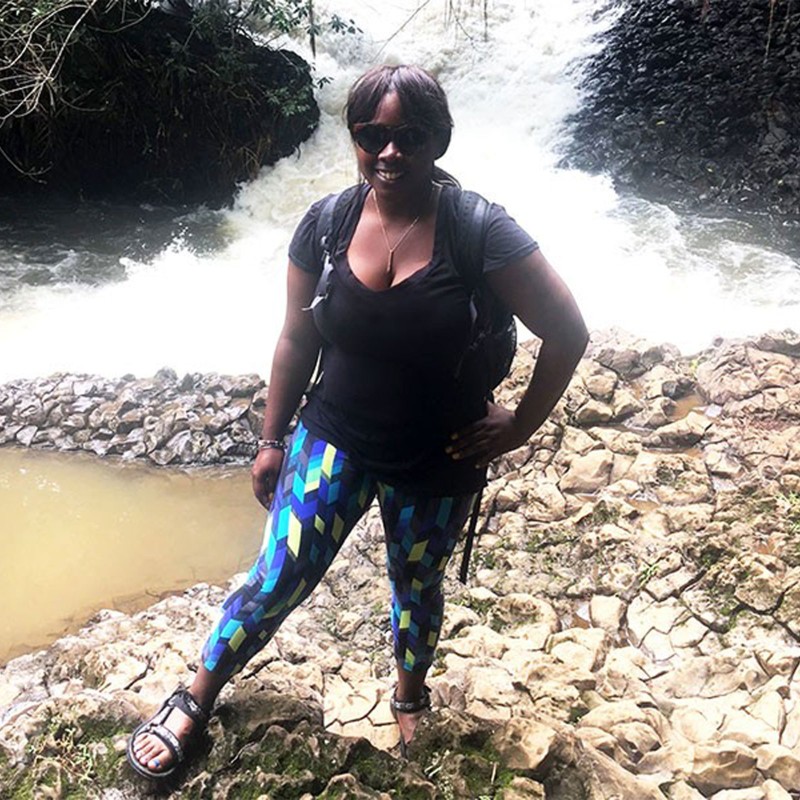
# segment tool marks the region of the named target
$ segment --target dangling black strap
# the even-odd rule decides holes
[[[483,493],[482,487],[475,499],[471,514],[462,555],[462,560],[459,575],[459,579],[461,583],[466,585],[468,576],[469,563],[472,550]]]

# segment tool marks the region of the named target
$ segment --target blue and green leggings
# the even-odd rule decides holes
[[[396,658],[406,671],[423,672],[430,666],[441,628],[444,604],[442,586],[444,571],[474,501],[474,494],[445,497],[411,495],[376,479],[373,475],[355,466],[345,452],[311,434],[300,422],[289,445],[276,487],[263,548],[242,586],[225,599],[221,619],[204,646],[202,659],[207,670],[227,678],[236,673],[270,640],[289,613],[307,598],[326,572],[345,539],[377,495],[384,527],[391,594],[391,620]]]

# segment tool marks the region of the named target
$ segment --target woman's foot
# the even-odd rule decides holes
[[[416,698],[409,700],[398,698],[396,687],[390,701],[390,705],[393,716],[398,725],[400,736],[399,744],[401,755],[406,759],[408,755],[408,747],[412,740],[421,717],[431,708],[430,691],[427,686],[423,686],[419,694]]]
[[[134,737],[133,744],[133,749],[137,762],[155,772],[164,772],[170,769],[173,765],[175,758],[163,740],[152,734],[145,731]],[[177,708],[173,708],[162,725],[173,733],[183,748],[186,743],[196,724],[193,720]]]
[[[164,778],[173,773],[179,764],[185,760],[188,747],[205,728],[209,713],[202,708],[188,690],[179,687],[162,705],[156,714],[136,728],[128,743],[127,756],[131,765],[139,774],[152,779]]]
[[[422,711],[414,713],[408,713],[398,712],[396,719],[401,739],[406,747],[411,743],[418,724],[420,719],[425,712]]]

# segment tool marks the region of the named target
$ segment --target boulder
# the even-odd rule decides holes
[[[689,771],[689,781],[706,796],[720,790],[750,787],[755,783],[757,776],[757,757],[754,751],[745,745],[731,741],[722,741],[718,744],[711,746],[696,745],[694,752],[694,759]]]
[[[568,470],[561,480],[559,486],[562,492],[569,492],[592,493],[598,491],[608,484],[614,461],[614,455],[605,449],[592,451],[583,456],[576,456],[571,460]]]
[[[531,719],[514,718],[503,724],[492,737],[492,743],[499,755],[510,768],[528,771],[543,770],[546,760],[551,756],[558,734],[552,727]]]
[[[785,789],[792,792],[800,792],[800,754],[776,743],[762,745],[755,750],[758,769],[766,778],[776,781]]]

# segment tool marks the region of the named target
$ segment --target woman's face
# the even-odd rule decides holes
[[[432,177],[435,152],[437,146],[430,131],[407,119],[404,114],[397,94],[393,92],[384,96],[376,110],[374,118],[367,123],[354,125],[354,136],[366,125],[375,125],[391,129],[387,132],[380,129],[369,132],[378,135],[372,137],[380,142],[381,134],[391,133],[392,138],[376,153],[369,152],[356,142],[355,147],[359,170],[378,195],[395,198],[428,191]]]

